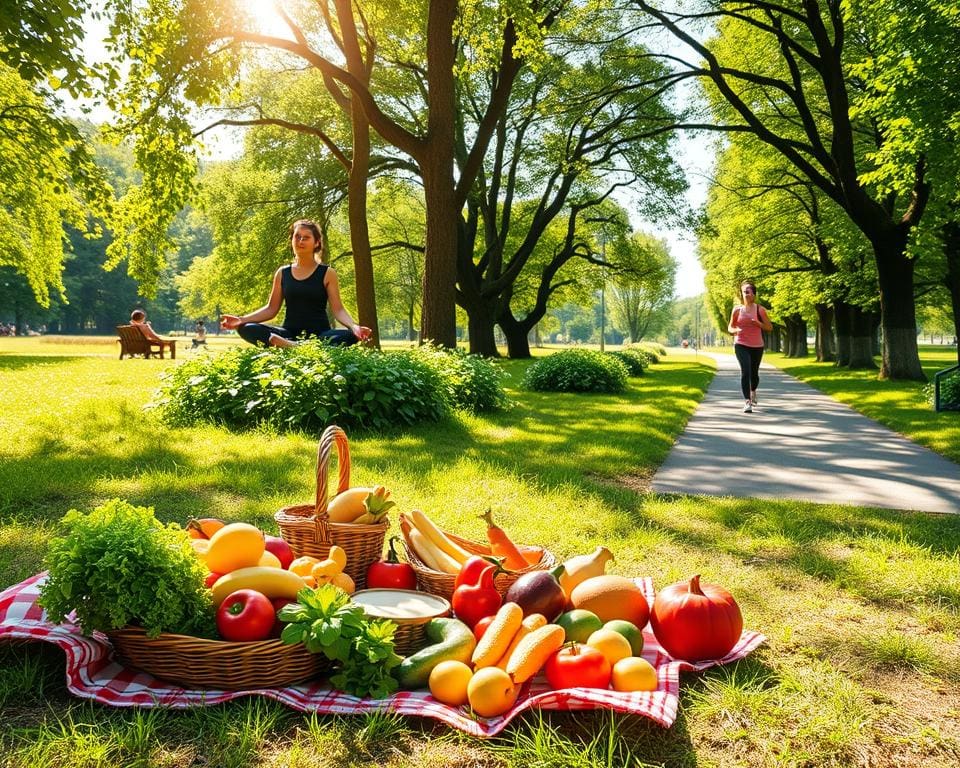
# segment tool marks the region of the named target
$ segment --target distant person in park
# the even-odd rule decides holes
[[[194,337],[192,340],[191,348],[194,349],[202,345],[206,345],[206,328],[203,320],[198,320],[196,324]]]
[[[166,341],[156,334],[148,320],[147,322],[145,310],[140,309],[136,309],[131,313],[130,320],[130,324],[139,327],[144,336],[149,340],[157,342],[162,342]]]
[[[771,331],[773,327],[765,310],[756,301],[756,286],[751,282],[744,282],[740,288],[742,304],[733,309],[728,330],[734,337],[734,349],[741,371],[741,390],[745,401],[743,413],[751,413],[757,402],[757,390],[759,382],[759,369],[764,349],[763,331]]]
[[[320,228],[311,220],[297,220],[290,227],[290,242],[294,257],[293,264],[282,266],[275,272],[270,297],[264,306],[243,316],[222,315],[221,328],[236,331],[245,340],[253,344],[286,347],[295,346],[299,338],[309,337],[325,339],[331,344],[345,346],[368,339],[372,332],[370,328],[357,325],[341,301],[337,276],[333,268],[322,263],[322,244]],[[265,321],[273,319],[285,302],[287,308],[282,326],[267,325]],[[331,312],[348,330],[331,329],[327,313],[328,303]]]

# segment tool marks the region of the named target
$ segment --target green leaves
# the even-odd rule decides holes
[[[428,346],[394,353],[384,353],[363,347],[333,347],[318,341],[309,341],[291,349],[236,348],[216,357],[196,357],[169,372],[153,404],[168,422],[176,424],[210,422],[248,428],[264,423],[280,429],[319,429],[334,421],[341,425],[380,429],[417,423],[426,420],[436,420],[452,409],[476,411],[505,408],[509,404],[501,384],[502,372],[485,359]]]
[[[347,593],[328,583],[315,590],[306,588],[298,594],[298,604],[285,606],[280,612],[279,619],[289,622],[281,634],[281,640],[286,644],[302,643],[312,653],[322,653],[329,659],[339,665],[337,674],[331,676],[331,683],[339,689],[357,696],[385,697],[398,688],[389,671],[400,662],[400,657],[395,653],[393,641],[396,626],[392,621],[370,621],[360,605],[351,602]]]
[[[73,609],[85,634],[97,630],[106,632],[132,624],[141,625],[151,637],[163,631],[213,637],[213,614],[208,591],[204,587],[205,569],[193,551],[186,534],[175,524],[164,525],[156,519],[152,508],[135,506],[115,498],[87,514],[71,509],[61,521],[66,533],[53,541],[45,561],[49,576],[41,590],[40,603],[53,621],[61,622]]]
[[[622,391],[626,388],[628,373],[626,366],[618,358],[592,350],[574,349],[559,352],[538,360],[528,367],[523,383],[526,388],[536,391],[602,392],[614,393]]]

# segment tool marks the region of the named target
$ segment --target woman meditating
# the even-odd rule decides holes
[[[296,345],[298,339],[313,337],[328,340],[330,344],[347,346],[370,338],[372,329],[357,324],[342,304],[337,276],[333,268],[322,263],[322,244],[320,228],[311,220],[297,220],[290,227],[291,247],[295,256],[292,264],[281,267],[275,272],[270,296],[266,305],[243,316],[222,315],[221,327],[228,330],[236,330],[243,339],[254,344],[289,347]],[[265,323],[275,318],[284,302],[287,306],[284,321],[279,327]],[[327,313],[328,302],[331,313],[349,330],[331,329]]]

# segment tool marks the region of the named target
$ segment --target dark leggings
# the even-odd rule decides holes
[[[764,351],[764,347],[750,347],[735,343],[734,348],[741,372],[740,384],[744,399],[749,400],[752,392],[758,388],[759,380],[759,369]]]
[[[336,346],[348,346],[356,343],[358,339],[350,330],[333,329],[317,333],[299,330],[293,331],[283,327],[257,323],[247,323],[238,326],[237,332],[240,337],[251,344],[268,346],[271,333],[291,340],[304,336],[323,339]]]

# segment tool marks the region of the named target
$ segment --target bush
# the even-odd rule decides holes
[[[625,389],[628,377],[628,371],[624,363],[611,355],[591,350],[574,349],[558,352],[541,359],[529,366],[524,377],[524,387],[536,391],[609,392],[619,392]]]
[[[639,356],[646,368],[653,364],[659,362],[660,356],[665,352],[660,352],[650,344],[644,344],[627,347],[624,351]]]
[[[502,385],[502,379],[507,375],[503,370],[484,358],[466,353],[462,350],[450,350],[427,343],[409,351],[410,354],[433,368],[445,383],[448,402],[456,409],[478,412],[508,409],[510,404]]]
[[[625,365],[631,378],[643,375],[646,360],[644,355],[635,350],[629,348],[621,351],[615,351],[608,353],[617,359]]]
[[[240,429],[267,423],[279,429],[302,429],[318,431],[332,422],[345,427],[381,429],[428,420],[437,420],[452,409],[474,409],[503,407],[508,403],[499,381],[499,371],[482,359],[435,349],[384,353],[361,346],[335,347],[319,341],[308,341],[290,349],[238,347],[219,355],[197,357],[170,370],[153,404],[166,422],[180,426],[209,421]]]

